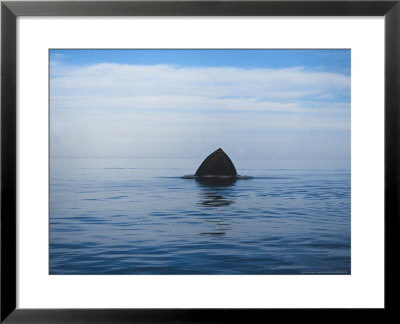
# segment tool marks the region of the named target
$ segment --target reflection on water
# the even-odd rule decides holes
[[[232,192],[234,191],[234,186],[236,182],[236,178],[209,178],[205,179],[196,179],[198,184],[201,189],[201,198],[199,202],[199,205],[210,208],[216,208],[228,206],[234,203]],[[210,231],[206,232],[201,232],[200,235],[221,236],[225,235],[227,231],[232,230],[231,225],[226,218],[211,218],[205,219],[207,223],[214,225],[214,229]]]
[[[206,192],[202,194],[202,198],[200,202],[200,204],[206,207],[216,207],[227,206],[232,205],[233,201],[217,193],[212,192],[208,193]]]
[[[205,221],[210,224],[214,227],[211,231],[205,232],[201,232],[200,235],[201,235],[222,236],[226,234],[227,231],[232,230],[232,228],[231,224],[228,219],[224,218],[225,219],[219,218],[214,218],[212,219],[206,219]]]
[[[232,225],[229,218],[225,217],[207,217],[205,220],[207,226],[210,230],[206,232],[200,232],[200,236],[201,235],[222,236],[226,234],[226,232],[232,230]]]
[[[205,207],[217,207],[228,206],[235,202],[231,199],[229,199],[225,196],[230,193],[236,182],[236,178],[223,178],[225,179],[217,178],[209,178],[205,179],[196,179],[197,183],[202,190],[200,204]]]

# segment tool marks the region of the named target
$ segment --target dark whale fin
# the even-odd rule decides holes
[[[228,155],[220,148],[209,155],[202,163],[194,175],[198,177],[209,176],[237,176],[237,172],[235,167]]]

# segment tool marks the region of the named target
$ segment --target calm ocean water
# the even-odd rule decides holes
[[[195,172],[202,160],[182,160],[50,159],[50,274],[315,274],[350,274],[351,239],[350,234],[350,170],[344,165],[320,166],[304,162],[234,161],[239,174],[254,177],[246,180],[241,179],[229,184],[202,183],[192,179],[185,179],[181,177]]]

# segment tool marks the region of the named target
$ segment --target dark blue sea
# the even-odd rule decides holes
[[[193,174],[203,160],[77,159],[50,159],[50,274],[239,274],[350,274],[351,268],[350,188],[351,184],[350,170],[346,162],[319,163],[299,161],[234,161],[238,174],[253,177],[229,183],[201,182],[194,179],[186,179],[181,176]]]

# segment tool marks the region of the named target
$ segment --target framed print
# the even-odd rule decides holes
[[[6,322],[232,322],[243,316],[264,316],[272,312],[292,310],[339,309],[375,309],[378,317],[396,309],[393,296],[398,284],[394,259],[398,252],[399,72],[399,1],[126,1],[122,2],[4,1],[2,5],[2,110],[1,287],[1,320]]]

